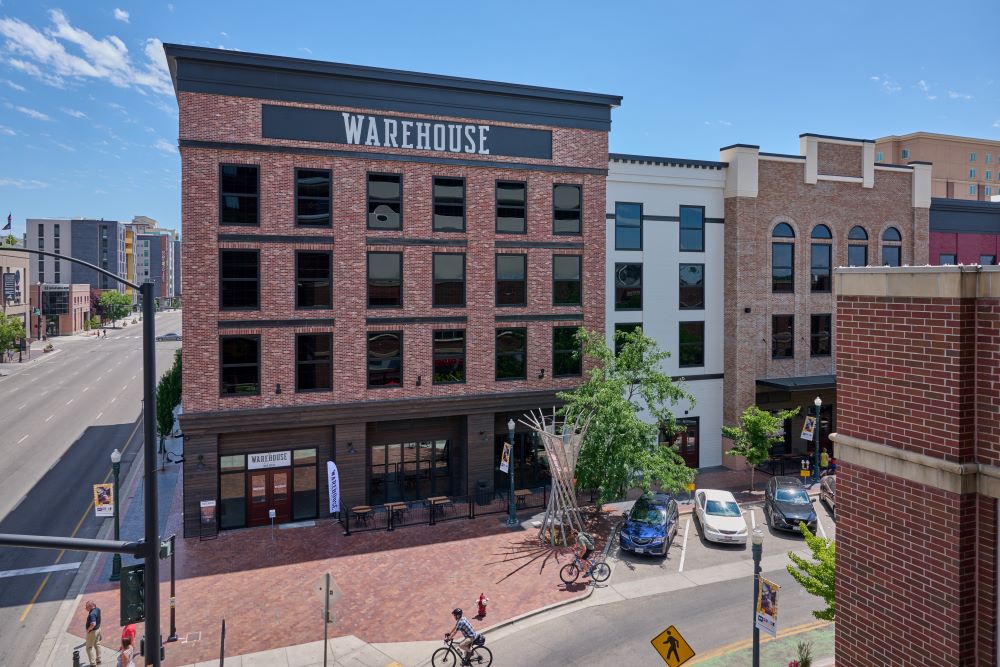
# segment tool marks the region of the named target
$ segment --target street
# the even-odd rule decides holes
[[[108,331],[108,338],[74,337],[51,339],[58,351],[27,366],[3,365],[10,375],[0,379],[0,418],[5,427],[0,443],[0,485],[5,490],[0,500],[0,532],[95,537],[105,520],[92,516],[92,484],[110,481],[110,452],[116,448],[123,452],[121,477],[123,481],[143,442],[140,421],[142,387],[141,324]],[[0,548],[0,665],[28,665],[37,650],[84,557],[83,553]],[[179,343],[156,343],[158,375],[169,369]],[[180,310],[156,315],[157,334],[180,331]]]

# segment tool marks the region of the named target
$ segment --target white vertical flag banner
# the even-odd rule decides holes
[[[340,506],[339,483],[339,477],[337,467],[333,461],[328,461],[327,465],[329,504],[329,510],[331,514],[335,515],[339,514]]]

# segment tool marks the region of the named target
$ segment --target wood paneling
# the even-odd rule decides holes
[[[185,436],[184,445],[183,480],[183,489],[184,537],[197,537],[200,533],[200,501],[205,500],[217,500],[218,492],[218,476],[217,435],[205,435],[203,436]],[[217,517],[219,509],[217,505]]]
[[[365,504],[367,491],[366,484],[368,465],[368,449],[366,443],[366,422],[341,424],[336,427],[336,456],[339,475],[342,508]],[[349,448],[353,448],[355,453],[349,453]],[[324,482],[324,492],[328,493],[326,486]]]
[[[473,414],[467,416],[467,455],[468,461],[467,468],[468,490],[475,493],[478,481],[485,481],[492,494],[494,475],[494,444],[494,425],[495,417],[493,412]]]

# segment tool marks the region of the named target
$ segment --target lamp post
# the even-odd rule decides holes
[[[757,602],[759,594],[763,535],[763,531],[759,528],[755,528],[751,535],[752,547],[751,547],[754,566],[753,618],[753,640],[752,667],[760,667],[760,636],[756,621],[757,607]]]
[[[508,441],[510,445],[510,455],[508,465],[509,489],[508,503],[509,513],[507,521],[507,526],[515,526],[519,523],[516,516],[516,500],[514,494],[515,485],[514,474],[515,468],[514,451],[515,423],[512,418],[507,422],[508,430]]]
[[[121,453],[116,447],[110,455],[113,474],[113,491],[114,513],[114,540],[119,542],[120,538],[119,499],[119,475],[120,471]],[[112,567],[109,581],[119,581],[121,569],[121,555],[117,552],[113,554]]]
[[[818,483],[820,479],[820,458],[819,437],[821,424],[820,419],[820,411],[822,404],[822,400],[818,397],[814,398],[815,414],[815,421],[813,437],[814,439],[814,458],[813,483]]]

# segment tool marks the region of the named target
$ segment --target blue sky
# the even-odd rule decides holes
[[[256,2],[92,0],[73,2],[0,0],[0,216],[13,211],[18,236],[27,217],[98,217],[124,219],[147,214],[169,227],[180,228],[180,168],[176,148],[177,112],[159,43],[174,42],[623,95],[623,106],[613,112],[612,151],[716,160],[720,146],[738,142],[760,144],[764,150],[796,153],[801,131],[867,138],[923,130],[1000,140],[1000,81],[995,81],[998,39],[995,2],[920,2],[538,2]]]

